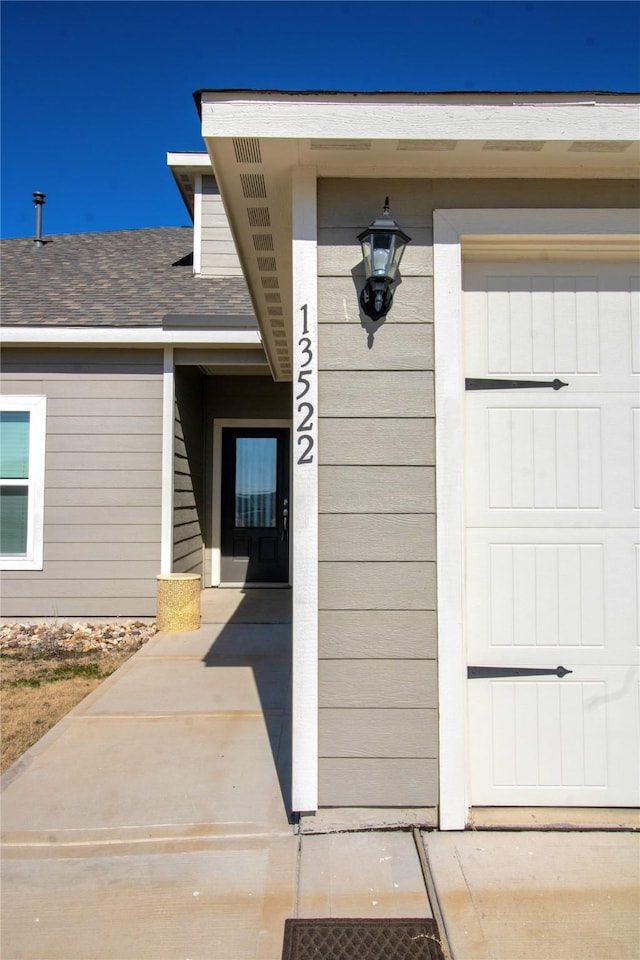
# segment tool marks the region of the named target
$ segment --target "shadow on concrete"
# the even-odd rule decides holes
[[[292,647],[291,610],[291,591],[259,590],[242,591],[242,597],[235,610],[228,612],[220,632],[203,659],[205,666],[214,668],[239,667],[251,668],[261,706],[283,802],[289,823],[294,823],[291,796],[292,743],[291,697]]]

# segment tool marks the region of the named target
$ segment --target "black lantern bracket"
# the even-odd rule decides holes
[[[360,295],[360,305],[364,314],[376,323],[389,312],[393,301],[392,287],[398,278],[398,269],[406,246],[411,239],[391,216],[389,210],[389,198],[386,196],[382,216],[373,221],[357,238],[361,244],[366,277],[366,283]]]

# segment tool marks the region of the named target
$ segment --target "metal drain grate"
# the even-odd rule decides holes
[[[291,919],[285,921],[285,928],[282,960],[444,960],[435,921],[427,919]]]

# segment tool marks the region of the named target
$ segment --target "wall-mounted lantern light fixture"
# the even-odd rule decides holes
[[[373,221],[357,238],[361,244],[367,282],[360,296],[360,303],[363,311],[372,321],[377,321],[387,314],[392,304],[392,293],[390,287],[397,278],[399,265],[406,245],[411,239],[389,214],[389,198],[386,197],[382,216]]]

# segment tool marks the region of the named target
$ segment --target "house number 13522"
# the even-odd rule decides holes
[[[312,342],[308,330],[307,303],[300,307],[303,315],[303,324],[302,335],[297,344],[300,360],[297,382],[297,391],[296,395],[297,409],[296,423],[297,443],[300,450],[300,454],[297,460],[298,464],[313,464],[314,437],[311,435],[314,427],[314,407],[312,403],[304,399],[311,389],[312,364],[313,360]]]

